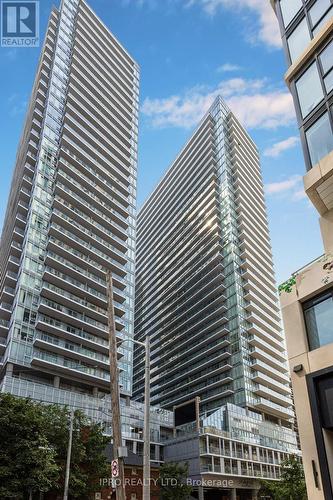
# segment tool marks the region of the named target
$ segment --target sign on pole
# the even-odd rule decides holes
[[[111,464],[112,476],[112,478],[118,478],[119,476],[119,467],[118,460],[113,460]]]

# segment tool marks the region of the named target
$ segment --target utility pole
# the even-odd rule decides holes
[[[147,334],[145,341],[145,379],[144,412],[144,446],[143,469],[143,477],[144,481],[143,488],[143,500],[150,500],[150,339]]]
[[[107,275],[108,316],[109,338],[109,358],[110,380],[111,405],[112,421],[113,445],[113,455],[115,460],[118,460],[119,476],[116,482],[116,496],[117,500],[125,500],[124,462],[123,458],[119,453],[122,443],[121,419],[120,410],[120,399],[117,354],[117,346],[115,320],[113,300],[113,282],[110,270]]]
[[[74,418],[74,409],[72,409],[71,412],[70,417],[69,436],[68,443],[67,456],[66,467],[65,480],[64,493],[63,500],[68,500],[69,481],[70,471],[71,458],[72,448],[73,428]]]

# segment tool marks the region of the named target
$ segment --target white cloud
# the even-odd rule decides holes
[[[307,196],[304,189],[299,189],[293,193],[293,195],[292,199],[295,201],[304,200],[302,199],[307,199]]]
[[[222,96],[243,125],[250,128],[275,128],[280,126],[289,125],[295,120],[294,108],[291,96],[287,91],[275,90],[266,90],[267,83],[266,79],[258,80],[248,80],[240,78],[235,78],[222,81],[214,88],[198,86],[188,90],[182,95],[175,95],[167,98],[155,99],[146,98],[141,109],[142,113],[148,117],[154,127],[181,127],[188,128],[197,125],[218,95]]]
[[[259,17],[259,30],[256,30],[256,39],[261,41],[272,47],[277,48],[281,47],[282,44],[277,19],[269,0],[189,0],[186,6],[201,5],[207,14],[212,16],[216,14],[221,7],[233,9],[233,11],[246,9],[247,10],[252,11]]]
[[[263,154],[268,157],[276,158],[276,157],[280,156],[280,154],[294,147],[298,144],[299,140],[300,139],[296,136],[292,136],[287,139],[284,140],[276,143],[271,147],[265,150]]]
[[[251,25],[250,29],[251,33],[248,38],[254,41],[259,41],[263,42],[269,46],[275,48],[280,48],[282,45],[277,19],[269,0],[168,0],[163,2],[163,9],[166,5],[183,5],[186,9],[198,4],[210,17],[216,15],[221,8],[230,9],[238,15],[239,11],[252,12],[258,17],[258,21],[259,27]],[[121,0],[122,5],[126,6],[134,4],[140,7],[146,7],[154,9],[161,3],[156,0]]]
[[[235,64],[227,63],[225,63],[217,68],[217,72],[221,73],[225,73],[237,71],[241,70],[241,67]]]
[[[302,180],[302,176],[298,175],[294,175],[289,178],[283,181],[266,184],[265,189],[266,193],[271,195],[278,194],[289,193],[287,192],[293,191],[293,195],[299,196],[300,191],[300,184]]]

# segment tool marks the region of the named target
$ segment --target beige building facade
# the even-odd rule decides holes
[[[278,18],[284,47],[289,67],[285,76],[285,80],[292,93],[299,125],[307,172],[304,178],[304,189],[320,216],[320,224],[324,249],[324,254],[295,273],[288,282],[281,285],[281,303],[286,336],[289,361],[309,500],[333,499],[333,125],[332,116],[333,92],[333,1],[277,0],[271,2]]]

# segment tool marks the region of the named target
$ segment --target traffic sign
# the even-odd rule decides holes
[[[111,464],[112,479],[113,478],[118,478],[119,476],[119,465],[118,460],[113,460]]]

